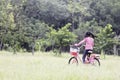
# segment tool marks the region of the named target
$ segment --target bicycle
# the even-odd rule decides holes
[[[70,45],[70,54],[73,56],[69,59],[68,64],[74,64],[78,65],[79,61],[83,63],[82,60],[79,55],[80,49],[82,46],[81,47],[77,47],[72,45]],[[89,53],[86,57],[85,63],[86,62],[88,63],[86,64],[91,64],[95,66],[100,66],[100,63],[99,56],[95,54],[94,55],[92,51],[89,51]]]

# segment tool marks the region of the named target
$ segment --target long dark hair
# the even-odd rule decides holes
[[[96,36],[92,33],[90,32],[86,32],[85,35],[85,37],[90,37],[95,38]]]

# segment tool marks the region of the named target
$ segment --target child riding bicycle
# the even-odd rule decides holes
[[[94,40],[95,36],[90,32],[86,32],[83,40],[78,43],[77,43],[73,45],[78,46],[82,44],[83,43],[85,43],[85,48],[84,53],[82,58],[83,62],[84,63],[88,63],[86,60],[85,62],[86,56],[90,54],[90,51],[93,51],[94,44]]]

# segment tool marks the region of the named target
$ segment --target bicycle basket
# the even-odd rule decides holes
[[[74,46],[70,46],[70,54],[74,56],[77,56],[79,51],[78,48],[79,47]]]

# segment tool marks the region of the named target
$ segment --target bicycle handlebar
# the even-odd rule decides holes
[[[85,46],[86,45],[82,45],[79,47],[74,45],[70,45],[70,47],[81,48]]]
[[[80,49],[85,45],[83,45],[79,47],[74,45],[70,45],[70,52],[73,51],[81,52],[80,51]]]

